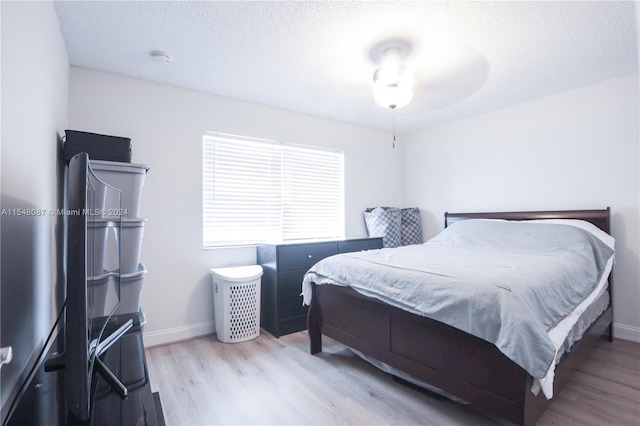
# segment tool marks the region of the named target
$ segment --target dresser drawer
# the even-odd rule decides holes
[[[302,291],[302,282],[307,269],[299,269],[301,270],[296,270],[281,272],[278,275],[278,294],[281,296],[300,295]]]
[[[337,254],[337,242],[325,242],[322,243],[285,245],[279,247],[279,256],[278,267],[280,271],[298,269],[308,269],[320,260],[326,257]]]
[[[302,304],[302,296],[296,295],[290,295],[292,296],[278,297],[278,318],[284,319],[306,315],[308,311],[308,306]]]
[[[376,238],[372,238],[348,240],[338,241],[338,253],[356,252],[365,250],[378,249],[383,248],[382,237]]]
[[[289,334],[307,329],[307,315],[302,315],[304,316],[294,317],[278,321],[278,327],[281,335]]]

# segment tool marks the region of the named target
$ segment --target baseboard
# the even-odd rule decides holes
[[[213,334],[215,331],[215,325],[213,321],[180,327],[152,332],[144,332],[143,336],[145,348],[173,343]]]
[[[640,343],[640,328],[621,324],[615,324],[614,322],[613,328],[614,334],[614,338],[618,338],[624,340]]]
[[[146,348],[168,344],[200,337],[215,334],[215,323],[211,321],[203,323],[152,332],[144,332],[144,344]],[[614,337],[624,340],[640,343],[640,328],[614,323]]]

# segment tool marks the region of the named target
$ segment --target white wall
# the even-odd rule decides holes
[[[133,162],[148,164],[150,168],[143,191],[140,216],[148,218],[141,257],[148,271],[142,298],[142,308],[149,320],[145,330],[145,344],[153,345],[213,332],[213,301],[209,273],[210,267],[255,264],[255,248],[202,250],[202,135],[207,130],[304,144],[342,149],[345,153],[346,236],[365,236],[366,232],[362,215],[365,208],[380,205],[400,205],[402,201],[401,149],[392,147],[391,136],[387,133],[253,104],[89,70],[71,67],[69,128],[86,131],[132,137]]]
[[[443,212],[567,209],[591,209],[612,207],[612,233],[616,240],[614,303],[615,335],[640,342],[640,216],[639,116],[638,73],[629,75],[435,128],[407,136],[403,138],[405,204],[419,206],[422,212],[425,237],[430,237],[443,228]]]
[[[49,2],[4,2],[0,3],[1,12],[2,54],[1,92],[2,117],[1,142],[1,208],[6,210],[27,208],[54,209],[62,206],[62,162],[59,156],[62,136],[67,123],[69,64],[53,4]],[[14,351],[13,361],[1,369],[2,419],[6,416],[9,404],[41,349],[60,307],[63,288],[63,279],[60,254],[59,218],[47,215],[38,217],[15,216],[5,212],[1,218],[1,346],[12,346]]]

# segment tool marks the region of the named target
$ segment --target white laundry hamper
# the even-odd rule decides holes
[[[217,339],[226,343],[240,342],[256,338],[260,332],[260,284],[263,271],[260,265],[217,268],[209,270],[212,276],[213,286],[215,324]]]

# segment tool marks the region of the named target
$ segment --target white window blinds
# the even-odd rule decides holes
[[[344,161],[342,152],[291,144],[220,134],[205,134],[203,142],[203,247],[253,244],[257,242],[320,238],[340,238],[344,236]]]

